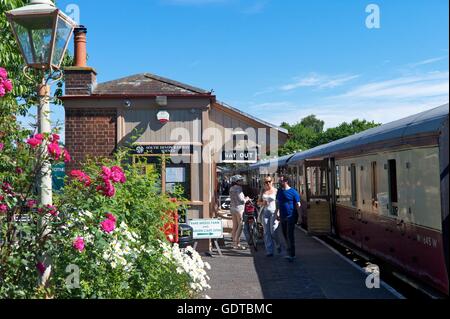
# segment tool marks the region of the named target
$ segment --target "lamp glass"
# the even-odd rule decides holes
[[[73,26],[69,23],[62,17],[58,15],[58,20],[56,25],[57,27],[55,35],[55,44],[52,61],[52,64],[59,67],[62,62],[65,52],[73,30]]]
[[[15,31],[24,56],[28,65],[43,65],[41,66],[49,65],[52,53],[52,41],[54,21],[55,16],[52,14],[50,15],[20,16],[15,18],[12,22],[12,25]]]

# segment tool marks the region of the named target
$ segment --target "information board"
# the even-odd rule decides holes
[[[204,239],[214,239],[223,238],[223,227],[222,220],[216,219],[196,219],[192,220],[189,220],[189,224],[193,229],[193,240]]]

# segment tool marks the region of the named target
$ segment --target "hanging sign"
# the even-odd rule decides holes
[[[193,145],[137,145],[131,150],[132,154],[142,155],[147,154],[154,154],[158,155],[162,154],[181,155],[185,155],[192,154],[194,149]]]
[[[222,154],[222,163],[257,163],[258,157],[257,159],[257,154],[258,154],[257,150],[235,150],[231,151],[223,151]]]

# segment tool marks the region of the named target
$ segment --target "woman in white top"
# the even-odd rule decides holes
[[[275,231],[277,229],[276,220],[276,201],[277,189],[273,185],[273,181],[271,177],[266,177],[264,180],[264,187],[261,193],[258,203],[260,207],[262,207],[261,211],[264,230],[264,239],[266,251],[266,255],[271,258],[274,254],[274,247],[276,246],[279,254],[281,252],[281,248],[277,237]]]
[[[241,175],[237,175],[232,177],[232,186],[230,189],[230,198],[231,202],[230,206],[230,210],[232,217],[233,224],[232,233],[233,248],[242,248],[240,245],[240,239],[242,231],[242,219],[245,208],[245,203],[250,199],[244,195],[242,188],[242,183],[243,179]]]

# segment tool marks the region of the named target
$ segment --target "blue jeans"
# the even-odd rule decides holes
[[[264,241],[266,250],[266,254],[274,254],[274,247],[281,250],[281,244],[277,234],[278,233],[275,228],[275,223],[276,217],[274,213],[267,209],[263,209],[262,213],[262,217],[264,232]]]
[[[281,224],[284,237],[287,244],[287,246],[288,256],[293,257],[295,257],[295,237],[294,239],[295,226],[297,222],[298,218],[298,214],[294,214],[294,216],[286,218],[281,219]]]

